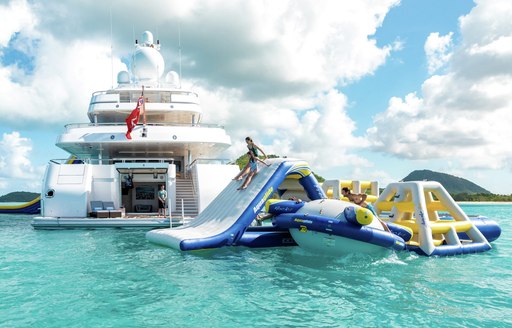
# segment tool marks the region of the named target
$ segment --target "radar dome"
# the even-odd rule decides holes
[[[163,58],[159,52],[155,49],[151,47],[138,47],[138,48],[133,55],[132,60],[131,66],[132,72],[137,80],[158,80],[162,76],[164,69],[165,64]]]
[[[149,31],[145,31],[142,35],[142,43],[148,46],[152,45],[153,43],[153,34]]]
[[[120,71],[117,76],[117,83],[120,84],[126,84],[130,82],[130,80],[129,73],[126,71]]]
[[[178,73],[174,71],[170,71],[166,74],[165,81],[165,82],[175,87],[178,87],[180,84],[180,79]]]

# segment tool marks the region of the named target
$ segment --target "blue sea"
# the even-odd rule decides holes
[[[439,258],[422,257],[410,252],[393,253],[374,257],[356,254],[340,258],[331,258],[309,253],[297,247],[260,249],[230,248],[183,253],[146,242],[144,230],[86,230],[36,231],[30,226],[31,216],[0,215],[0,327],[292,327],[512,327],[512,205],[471,204],[460,206],[469,214],[485,215],[497,221],[502,227],[502,236],[493,243],[493,249],[485,253]]]

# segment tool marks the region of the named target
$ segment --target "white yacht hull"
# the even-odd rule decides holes
[[[239,171],[238,166],[218,157],[231,145],[231,138],[221,125],[202,123],[202,111],[198,94],[190,90],[182,89],[177,72],[170,71],[163,75],[164,61],[160,53],[160,42],[154,43],[152,33],[145,30],[141,43],[136,42],[131,64],[131,70],[118,72],[117,86],[110,89],[94,92],[90,100],[88,114],[90,122],[68,124],[65,131],[58,137],[56,145],[71,155],[68,159],[52,159],[46,169],[42,184],[41,201],[41,216],[34,219],[32,226],[37,229],[144,227],[150,228],[169,227],[170,221],[162,217],[189,218],[197,216]],[[161,204],[161,187],[166,191],[165,204]]]

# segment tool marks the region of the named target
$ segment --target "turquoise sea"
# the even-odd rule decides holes
[[[489,204],[461,205],[467,214],[482,214],[494,219],[502,226],[502,234],[489,252],[455,257],[429,258],[406,252],[388,254],[383,257],[372,257],[356,254],[340,258],[328,258],[309,253],[296,247],[258,249],[232,248],[185,253],[147,243],[143,230],[90,230],[36,231],[30,226],[31,216],[16,216],[0,215],[0,327],[269,327],[512,327],[512,204],[490,205]]]

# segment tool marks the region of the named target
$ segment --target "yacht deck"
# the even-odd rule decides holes
[[[192,217],[160,217],[156,215],[144,214],[144,216],[135,213],[131,214],[131,213],[121,218],[95,218],[91,217],[81,218],[61,218],[39,217],[35,217],[31,223],[34,229],[54,230],[67,229],[90,229],[113,228],[145,228],[149,229],[177,227],[192,220]]]

